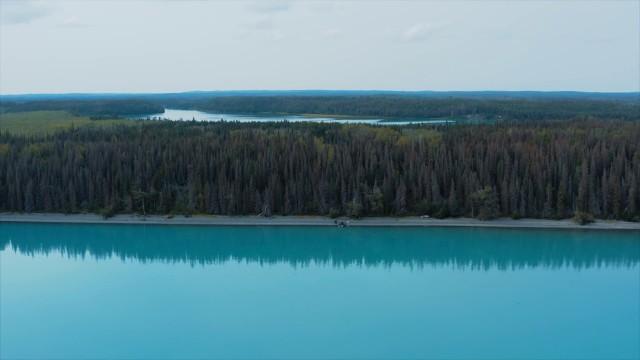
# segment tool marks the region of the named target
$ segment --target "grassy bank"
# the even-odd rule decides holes
[[[51,134],[57,131],[66,130],[75,127],[83,127],[87,126],[94,127],[104,127],[118,125],[128,125],[136,123],[130,120],[122,119],[93,120],[88,117],[82,116],[76,116],[64,111],[31,111],[27,112],[0,113],[0,132],[7,132],[18,135],[40,135]]]

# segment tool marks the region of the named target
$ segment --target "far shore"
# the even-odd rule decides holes
[[[359,219],[353,219],[341,218],[335,219],[319,216],[274,216],[269,218],[257,216],[231,216],[195,215],[190,217],[180,216],[173,216],[124,214],[105,219],[101,216],[96,214],[23,213],[0,213],[0,223],[16,222],[21,223],[59,223],[82,224],[132,224],[165,225],[231,226],[306,226],[381,227],[463,227],[496,228],[562,229],[601,230],[623,230],[640,231],[640,223],[635,222],[598,220],[593,223],[585,225],[579,225],[570,220],[518,219],[503,218],[486,221],[468,218],[461,218],[439,219],[416,217],[370,217]]]

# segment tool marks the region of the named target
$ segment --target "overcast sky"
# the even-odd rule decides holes
[[[328,2],[324,1],[263,1],[257,2],[189,1],[50,1],[0,0],[0,93],[87,92],[161,92],[195,90],[275,89],[381,89],[404,90],[535,90],[640,91],[640,1],[383,1]]]

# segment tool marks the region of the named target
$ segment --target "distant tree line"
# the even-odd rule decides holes
[[[458,98],[432,98],[404,96],[379,95],[381,96],[253,96],[219,97],[197,100],[168,100],[164,103],[169,107],[190,108],[204,111],[238,113],[278,113],[301,114],[305,113],[399,118],[437,118],[450,117],[460,119],[471,119],[546,120],[603,119],[640,120],[640,102],[631,102],[573,99],[480,99]]]
[[[595,119],[640,120],[640,101],[597,100],[586,98],[476,98],[432,97],[401,95],[357,95],[301,96],[288,95],[266,96],[198,96],[142,95],[138,97],[115,99],[72,99],[17,101],[0,101],[0,113],[7,112],[45,110],[64,110],[76,115],[86,116],[96,119],[162,113],[165,107],[185,109],[193,109],[214,112],[261,114],[318,114],[360,116],[390,118],[447,118],[481,120],[516,120],[521,121]]]
[[[32,111],[59,110],[67,111],[78,116],[86,116],[94,119],[117,118],[133,115],[162,113],[165,109],[162,105],[151,101],[131,99],[118,99],[114,100],[51,100],[18,102],[16,101],[6,101],[0,102],[0,113]]]
[[[27,137],[0,133],[0,210],[24,212],[102,212],[106,214],[139,212],[161,214],[179,213],[238,214],[307,214],[361,216],[428,214],[439,217],[470,216],[486,219],[500,216],[568,219],[580,210],[599,218],[640,220],[640,123],[617,121],[567,122],[398,128],[360,125],[300,124],[181,123],[163,122],[100,129],[80,128],[43,137]]]

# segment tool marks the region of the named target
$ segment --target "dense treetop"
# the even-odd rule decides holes
[[[601,218],[639,220],[640,214],[640,122],[584,120],[580,121],[520,123],[390,128],[385,126],[269,123],[262,124],[174,122],[153,122],[130,126],[76,128],[44,136],[19,136],[6,133],[0,135],[0,211],[105,212],[244,214],[310,214],[354,216],[428,214],[440,217],[450,216],[567,218],[579,210]]]

